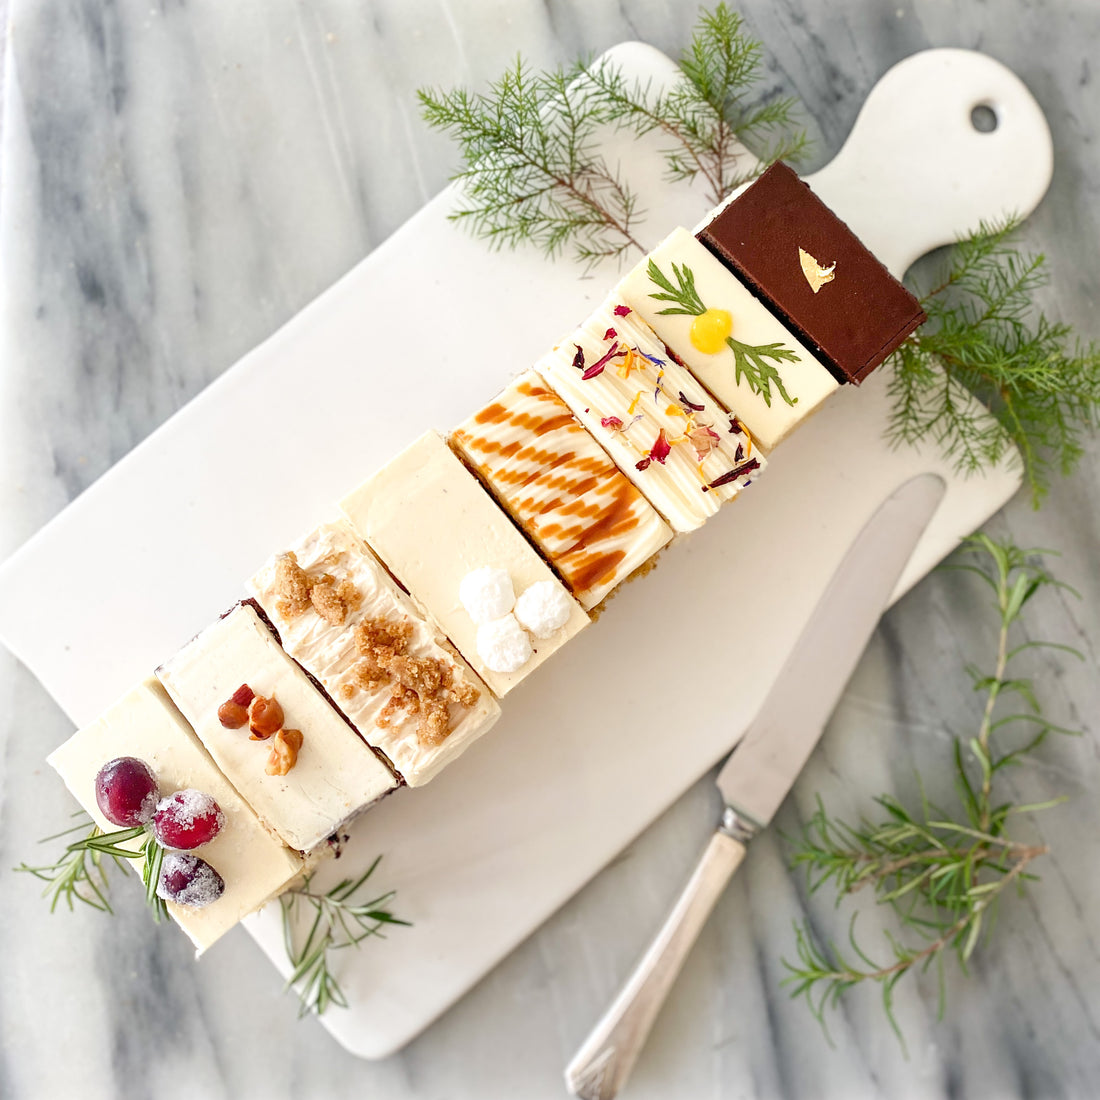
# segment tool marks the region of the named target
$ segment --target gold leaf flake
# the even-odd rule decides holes
[[[817,294],[821,287],[835,279],[836,262],[826,267],[822,265],[806,251],[800,247],[799,254],[801,269],[813,293]]]

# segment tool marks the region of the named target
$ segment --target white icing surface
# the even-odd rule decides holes
[[[344,823],[397,785],[391,772],[365,744],[283,650],[251,606],[243,603],[214,623],[156,671],[159,678],[224,773],[261,818],[291,847],[306,852],[318,846]],[[245,730],[228,730],[218,721],[217,710],[243,682],[258,695],[277,699],[284,709],[284,727],[300,730],[305,738],[294,767],[285,775],[268,775],[264,769],[270,748],[263,742],[251,741]]]
[[[397,585],[367,547],[343,520],[322,525],[289,547],[304,570],[323,572],[354,584],[363,602],[356,608],[349,608],[344,622],[336,625],[323,619],[312,607],[292,618],[282,613],[275,589],[275,559],[271,559],[247,584],[278,630],[285,649],[319,680],[367,741],[383,752],[410,786],[423,785],[495,723],[501,711],[488,688]],[[439,745],[422,744],[417,735],[417,721],[404,710],[398,711],[384,728],[376,724],[392,693],[388,686],[372,691],[357,685],[353,670],[361,658],[355,646],[355,626],[368,619],[407,620],[413,627],[407,650],[412,656],[451,662],[459,676],[475,684],[481,694],[471,709],[451,703],[451,732]],[[344,690],[345,685],[356,686],[350,697]]]
[[[835,379],[802,343],[704,246],[687,229],[677,228],[623,279],[616,291],[656,332],[671,347],[724,406],[738,415],[760,445],[769,451],[839,387]],[[779,343],[797,353],[800,361],[775,363],[787,393],[796,403],[789,406],[772,385],[769,403],[761,394],[754,393],[745,378],[735,379],[734,353],[727,347],[714,355],[698,350],[689,337],[695,316],[680,314],[661,314],[671,303],[650,296],[659,290],[647,271],[651,258],[666,277],[672,278],[672,267],[684,265],[693,273],[697,292],[705,307],[729,311],[733,320],[731,337],[751,346]]]
[[[151,677],[122,696],[94,722],[75,733],[47,758],[76,798],[105,833],[117,829],[99,810],[95,795],[95,776],[106,761],[121,756],[134,756],[146,762],[154,772],[162,794],[169,798],[174,790],[198,788],[216,801],[224,816],[224,825],[216,838],[202,848],[202,856],[223,878],[226,889],[220,900],[199,912],[169,903],[169,911],[200,952],[289,883],[302,870],[302,860],[269,833],[215,765],[159,683]],[[129,845],[136,849],[142,841],[140,837]]]
[[[465,575],[489,562],[506,570],[520,591],[543,579],[561,585],[494,500],[435,432],[428,432],[413,443],[342,500],[340,506],[350,523],[430,614],[497,695],[502,697],[590,622],[582,607],[570,598],[571,613],[568,623],[521,667],[508,673],[490,669],[478,653],[477,627],[458,600],[459,587]]]

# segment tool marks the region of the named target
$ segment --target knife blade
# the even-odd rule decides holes
[[[611,1100],[626,1081],[668,993],[702,927],[757,832],[769,824],[816,745],[860,657],[917,542],[943,497],[946,483],[938,476],[924,473],[907,481],[886,499],[859,532],[834,573],[759,710],[716,777],[725,805],[721,822],[670,915],[619,994],[565,1069],[566,1088],[583,1100]]]

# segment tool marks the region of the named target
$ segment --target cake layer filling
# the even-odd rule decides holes
[[[621,298],[613,296],[562,344],[535,364],[539,373],[676,532],[695,530],[763,470],[766,462],[737,418],[723,409],[686,368],[677,363],[656,333]]]
[[[796,337],[734,274],[685,229],[678,228],[624,278],[617,290],[627,304],[635,309],[727,409],[734,411],[760,446],[769,451],[839,387],[834,377]]]
[[[586,609],[596,606],[623,580],[657,553],[673,536],[666,524],[573,415],[567,404],[533,371],[527,371],[452,433],[452,441],[516,521],[554,566]]]
[[[506,694],[589,622],[586,614],[487,491],[437,433],[429,431],[341,501],[340,506],[350,524],[433,619],[498,697]],[[545,638],[534,638],[522,662],[521,638],[510,623],[497,620],[478,623],[461,601],[460,590],[468,575],[486,567],[504,572],[509,579],[513,598],[521,598],[525,590],[543,582],[567,615],[562,625]]]
[[[209,756],[160,683],[151,678],[128,691],[91,724],[78,731],[47,758],[56,771],[102,832],[116,832],[120,827],[106,818],[96,802],[96,776],[104,765],[120,757],[135,757],[149,766],[158,781],[160,798],[185,789],[199,790],[215,800],[225,820],[215,838],[193,852],[212,866],[224,883],[224,893],[202,909],[168,902],[168,911],[201,953],[245,916],[282,891],[303,870],[303,859],[268,832]],[[134,851],[141,847],[142,837],[127,843]]]
[[[279,631],[285,650],[319,681],[368,743],[383,752],[410,786],[423,785],[496,722],[501,709],[483,683],[387,573],[363,541],[343,521],[321,526],[266,564],[249,582],[247,586]]]
[[[253,606],[245,602],[211,625],[157,670],[157,675],[218,766],[256,813],[288,846],[307,853],[337,832],[348,820],[396,787],[397,781],[389,767],[370,748],[280,645]],[[248,709],[245,721],[231,705]]]

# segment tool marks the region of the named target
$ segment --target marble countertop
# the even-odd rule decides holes
[[[181,4],[156,0],[11,0],[0,181],[0,558],[12,550],[189,398],[370,251],[446,182],[453,151],[419,122],[413,91],[422,84],[481,83],[521,53],[540,66],[636,37],[675,55],[687,41],[696,6],[640,0],[442,0],[246,0]],[[114,920],[89,911],[48,917],[32,881],[10,872],[72,808],[42,757],[72,731],[69,722],[24,668],[0,652],[0,933],[10,950],[0,983],[0,1095],[15,1100],[78,1096],[550,1098],[564,1095],[560,1072],[658,924],[715,819],[717,792],[704,780],[439,1022],[397,1056],[373,1065],[346,1055],[314,1021],[301,1021],[270,965],[241,930],[196,965],[183,938],[154,928],[134,891],[117,890]],[[1100,1092],[1100,834],[1097,646],[1100,641],[1100,442],[1093,442],[1075,475],[1057,483],[1040,513],[1019,497],[990,524],[991,532],[1063,552],[1058,570],[1083,596],[1040,598],[1025,616],[1028,635],[1071,642],[1086,654],[1082,663],[1045,659],[1034,668],[1053,715],[1086,735],[1052,742],[1011,780],[1019,798],[1071,797],[1030,827],[1051,849],[1038,884],[1003,908],[995,936],[965,977],[949,968],[946,1015],[939,1021],[934,980],[907,981],[896,991],[907,1056],[885,1023],[874,991],[857,991],[831,1019],[832,1046],[804,1006],[779,988],[796,918],[844,934],[827,896],[809,897],[801,879],[788,873],[776,831],[762,836],[715,913],[659,1021],[625,1096],[632,1098],[1092,1097]],[[1055,135],[1053,190],[1025,227],[1025,241],[1051,256],[1054,280],[1041,299],[1055,315],[1099,337],[1100,103],[1093,84],[1100,11],[1090,0],[920,1],[747,0],[739,6],[767,56],[766,86],[801,98],[816,145],[806,169],[825,163],[839,148],[867,91],[892,63],[929,44],[979,47],[1014,68],[1041,102]],[[949,735],[974,722],[978,705],[960,666],[989,652],[992,624],[975,589],[957,574],[933,574],[887,615],[778,825],[793,833],[819,796],[852,817],[883,791],[913,792],[916,767],[949,799]]]

